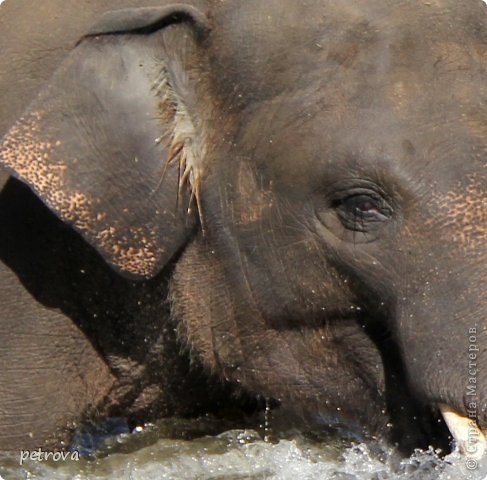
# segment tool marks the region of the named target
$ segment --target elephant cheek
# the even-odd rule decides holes
[[[270,188],[263,188],[259,186],[266,183],[263,178],[258,179],[258,174],[246,161],[242,161],[238,167],[237,180],[237,184],[238,198],[231,203],[234,210],[232,217],[236,219],[238,227],[245,229],[254,225],[258,225],[271,214],[273,205],[273,195]]]
[[[206,250],[205,246],[196,240],[185,251],[179,260],[171,281],[169,297],[171,302],[171,311],[178,324],[180,337],[186,341],[192,354],[197,356],[208,369],[228,379],[231,373],[244,363],[243,351],[237,326],[231,319],[235,308],[233,301],[227,287],[227,282],[220,266],[214,255]]]

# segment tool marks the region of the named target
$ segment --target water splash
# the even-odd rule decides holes
[[[383,445],[353,444],[333,435],[322,441],[312,441],[301,436],[295,436],[272,444],[263,440],[264,435],[252,430],[230,430],[218,435],[209,435],[189,440],[161,438],[161,434],[168,431],[155,427],[146,429],[135,434],[122,434],[107,441],[107,446],[91,458],[83,459],[78,462],[42,463],[28,462],[21,468],[15,458],[0,458],[0,475],[6,480],[158,480],[162,479],[175,480],[316,480],[325,479],[339,480],[487,480],[487,464],[479,465],[475,471],[468,471],[464,458],[456,451],[442,459],[434,450],[418,451],[410,458],[404,460],[392,449]]]

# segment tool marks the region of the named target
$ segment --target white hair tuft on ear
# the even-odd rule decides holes
[[[177,161],[179,165],[179,192],[181,193],[185,188],[189,188],[190,194],[190,199],[188,207],[188,213],[195,200],[202,228],[203,227],[201,203],[201,182],[203,171],[203,164],[206,153],[206,148],[201,133],[197,131],[195,124],[183,100],[177,93],[170,82],[168,70],[164,67],[161,72],[160,78],[156,83],[155,89],[161,97],[161,112],[165,129],[163,136],[167,140],[168,154],[166,167],[172,162]]]

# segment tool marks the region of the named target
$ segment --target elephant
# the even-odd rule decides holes
[[[129,426],[165,415],[195,415],[221,408],[236,408],[231,388],[209,378],[196,363],[180,352],[181,346],[168,324],[158,329],[152,318],[165,315],[160,284],[140,283],[136,285],[114,273],[91,247],[47,209],[28,187],[1,170],[0,175],[0,317],[1,338],[0,351],[0,450],[16,452],[40,447],[50,449],[68,445],[75,430],[102,416],[126,418]],[[3,53],[0,63],[0,138],[31,102],[85,29],[103,10],[133,6],[142,2],[95,2],[49,1],[32,3],[26,0],[8,1],[0,7],[0,49]],[[244,412],[253,408],[251,402],[245,401]],[[77,11],[76,24],[69,18]],[[72,27],[66,29],[67,20]]]
[[[332,424],[371,438],[383,437],[405,451],[434,444],[447,449],[452,435],[467,453],[483,452],[487,425],[487,386],[484,369],[487,334],[483,288],[485,277],[487,110],[487,12],[484,2],[372,0],[368,1],[210,0],[112,9],[87,28],[31,105],[11,127],[0,145],[0,162],[11,175],[28,186],[61,221],[79,235],[115,273],[109,275],[130,282],[123,295],[132,314],[138,289],[153,288],[148,316],[136,311],[131,323],[113,322],[104,330],[117,339],[119,327],[137,333],[139,315],[157,332],[175,325],[175,339],[206,374],[238,392],[267,400],[283,423],[320,429]],[[148,370],[163,368],[157,357]],[[92,323],[84,334],[92,340]],[[469,428],[477,440],[466,439]]]

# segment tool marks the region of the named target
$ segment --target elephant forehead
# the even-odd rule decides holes
[[[214,61],[225,69],[225,75],[217,76],[218,90],[226,98],[238,95],[244,105],[283,93],[292,94],[313,82],[341,85],[344,91],[367,87],[371,83],[387,82],[392,84],[390,95],[400,106],[413,97],[418,86],[424,86],[436,67],[440,73],[467,70],[472,71],[472,63],[485,65],[487,38],[487,11],[484,2],[473,0],[467,4],[448,0],[403,2],[399,1],[339,2],[311,0],[306,2],[271,0],[265,2],[249,0],[245,2],[219,2],[220,7],[215,9],[214,20],[216,27],[211,38],[214,43]]]
[[[311,90],[304,91],[300,98],[281,96],[273,98],[245,111],[241,118],[245,128],[240,130],[236,138],[239,152],[255,164],[264,177],[272,180],[275,188],[282,187],[288,196],[301,188],[305,192],[323,188],[330,178],[347,177],[367,178],[378,183],[398,183],[416,196],[422,196],[435,181],[435,190],[445,193],[455,189],[459,180],[466,187],[468,176],[484,169],[486,138],[483,132],[487,126],[486,110],[472,102],[456,103],[454,93],[448,103],[440,101],[437,106],[424,95],[424,100],[418,99],[415,109],[406,108],[402,114],[396,111],[396,104],[385,96],[371,99],[370,103],[362,103],[360,97],[345,101],[337,95],[330,95],[330,89],[319,92]],[[387,93],[389,86],[382,92],[378,86],[377,94]],[[292,190],[288,185],[292,177]]]
[[[487,121],[487,8],[483,2],[474,0],[467,4],[447,0],[431,2],[415,1],[408,2],[396,1],[343,2],[320,1],[295,2],[271,0],[265,2],[249,1],[237,3],[226,0],[214,20],[218,26],[212,35],[214,61],[225,66],[215,78],[218,93],[229,108],[239,110],[238,125],[245,125],[237,133],[238,149],[265,166],[265,172],[278,183],[281,175],[283,186],[292,175],[294,189],[301,184],[308,188],[311,181],[319,182],[339,163],[348,159],[371,170],[398,169],[411,179],[438,177],[440,168],[443,192],[450,187],[452,166],[462,170],[462,178],[479,167],[470,146],[485,148]]]

